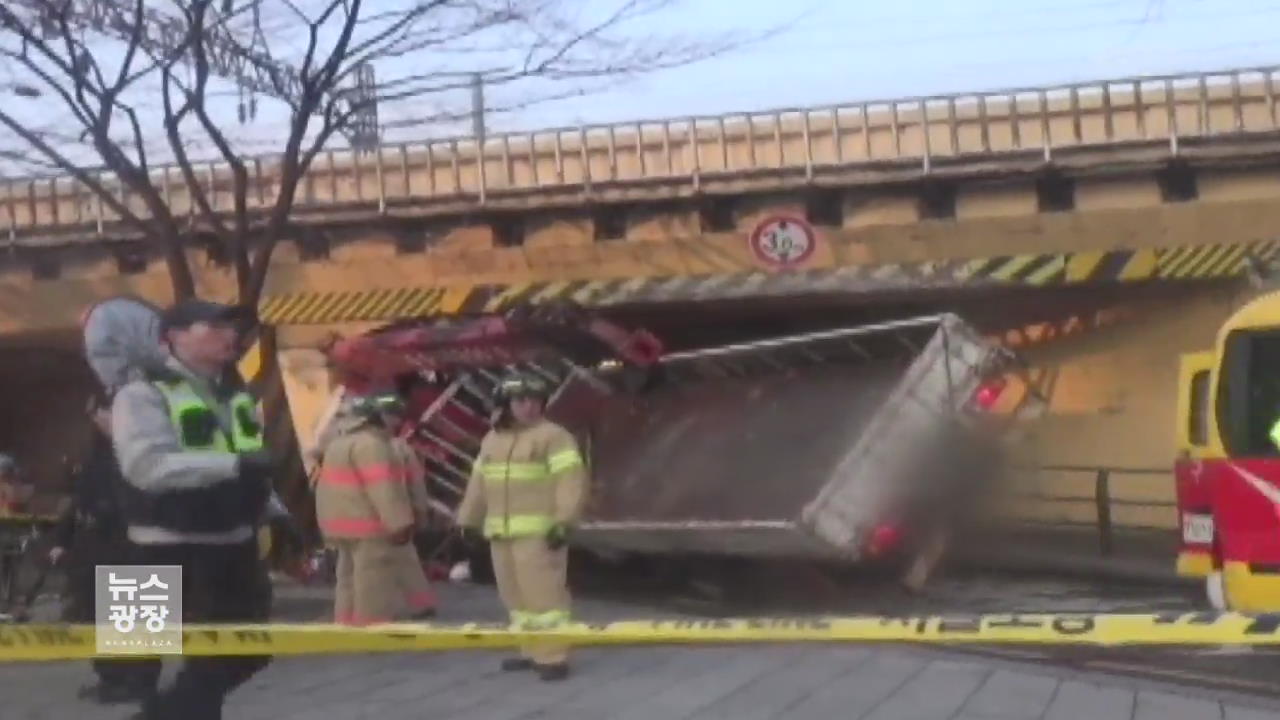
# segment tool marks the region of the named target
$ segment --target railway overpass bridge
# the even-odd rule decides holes
[[[1278,67],[1201,74],[1123,79],[1064,86],[864,102],[847,105],[650,121],[402,144],[361,155],[335,150],[321,156],[302,182],[293,236],[278,249],[260,312],[298,369],[296,384],[323,384],[309,348],[330,331],[353,332],[405,317],[502,309],[518,302],[569,298],[653,326],[675,342],[954,307],[1013,344],[1059,338],[1027,350],[1039,370],[1053,377],[1051,416],[1028,444],[1038,462],[1163,467],[1171,460],[1176,354],[1208,345],[1218,324],[1246,291],[1241,279],[1247,257],[1266,263],[1280,253],[1280,122],[1274,85]],[[81,185],[68,177],[0,181],[0,334],[13,347],[66,344],[84,307],[95,298],[127,291],[164,303],[169,291],[162,260]],[[193,220],[190,250],[204,295],[230,298],[234,286],[224,260],[200,244],[200,229]],[[251,161],[250,211],[261,212],[275,199],[278,168],[275,157]],[[177,215],[194,213],[187,188],[175,168],[159,168],[153,179]],[[215,209],[230,209],[229,169],[216,163],[196,168]],[[1168,498],[1168,478],[1133,477],[1135,497]],[[1132,522],[1172,523],[1167,508],[1137,507]],[[119,197],[136,214],[148,211],[123,188]],[[1093,479],[1057,476],[1045,481],[1059,486]]]

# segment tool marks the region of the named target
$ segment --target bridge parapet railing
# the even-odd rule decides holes
[[[1270,132],[1278,129],[1275,81],[1278,66],[1207,73],[1141,77],[1048,87],[870,101],[818,108],[786,109],[498,134],[484,138],[464,137],[387,145],[365,155],[342,149],[322,153],[302,180],[295,208],[362,206],[382,212],[397,206],[450,202],[481,206],[496,196],[562,190],[589,195],[595,188],[650,183],[676,183],[697,189],[710,180],[762,174],[814,177],[832,170],[898,163],[929,173],[936,163],[982,159],[1012,153],[1036,153],[1051,161],[1057,149],[1150,141],[1164,142],[1175,155],[1181,139]],[[0,224],[12,239],[61,231],[101,236],[122,219],[78,181],[68,176],[0,180]],[[279,187],[278,155],[250,158],[248,206],[257,213],[274,204]],[[186,184],[176,165],[152,171],[151,181],[176,216],[196,213]],[[217,212],[232,209],[231,175],[225,163],[207,162],[194,166],[201,186]],[[140,218],[148,215],[146,203],[104,169],[91,173]]]

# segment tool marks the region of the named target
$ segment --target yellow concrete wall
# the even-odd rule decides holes
[[[290,348],[279,351],[278,356],[287,398],[305,467],[310,471],[315,448],[319,421],[324,417],[333,395],[334,387],[322,353],[313,348]]]
[[[1113,473],[1110,480],[1113,499],[1170,504],[1174,498],[1172,473],[1179,355],[1211,347],[1216,331],[1244,298],[1239,291],[1219,290],[1195,293],[1173,304],[1136,307],[1130,318],[1111,326],[1026,349],[1025,355],[1049,389],[1047,415],[1030,425],[1018,454],[1020,462],[1033,465],[1103,466],[1167,470],[1159,474]],[[1015,473],[1017,491],[1084,498],[1082,502],[1027,500],[1006,503],[1003,510],[1017,518],[1094,522],[1094,472],[1046,471]],[[1113,521],[1117,524],[1176,528],[1176,513],[1170,507],[1114,505]]]

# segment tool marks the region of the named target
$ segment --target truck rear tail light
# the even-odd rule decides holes
[[[897,525],[890,523],[882,523],[873,529],[867,544],[866,553],[868,557],[874,558],[883,556],[899,545],[902,539],[902,531]]]
[[[985,382],[978,388],[973,397],[973,403],[979,410],[988,411],[992,409],[1001,396],[1007,385],[1007,381],[1002,377]]]

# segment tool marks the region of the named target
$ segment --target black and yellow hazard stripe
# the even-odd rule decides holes
[[[1039,253],[1037,254],[1024,254],[972,260],[961,265],[958,274],[960,279],[966,282],[993,282],[1012,283],[1035,286],[1045,286],[1061,283],[1066,275],[1067,256],[1062,253]]]
[[[729,273],[512,283],[504,286],[486,285],[319,292],[277,296],[266,299],[259,311],[265,324],[314,324],[354,321],[383,321],[474,312],[500,312],[517,305],[569,300],[587,306],[779,296],[830,292],[853,293],[924,288],[1006,285],[1045,287],[1066,284],[1218,279],[1242,274],[1247,255],[1268,263],[1280,257],[1280,239],[1257,242],[1063,253],[1031,253],[985,258],[855,266],[792,272],[744,271]]]
[[[1069,259],[1066,281],[1075,283],[1100,282],[1127,282],[1147,280],[1206,280],[1240,276],[1244,271],[1244,259],[1251,256],[1263,262],[1274,260],[1280,253],[1280,240],[1263,240],[1246,243],[1225,243],[1194,245],[1169,248],[1148,248],[1074,253]]]
[[[1274,257],[1280,246],[1280,241],[1270,240],[1244,244],[1221,244],[1163,249],[1157,251],[1156,277],[1161,279],[1218,278],[1237,275],[1242,272],[1245,256],[1251,255],[1261,260],[1268,260]]]
[[[303,293],[275,296],[265,299],[258,310],[261,321],[271,325],[311,324],[353,321],[377,321],[482,310],[491,290],[488,286],[465,286],[461,287],[421,287]]]
[[[1068,283],[1125,282],[1151,279],[1157,265],[1156,251],[1152,249],[1122,249],[1109,251],[1092,251],[1072,253],[1068,259],[1064,281]]]

